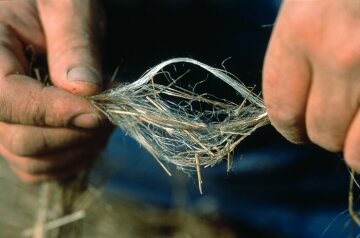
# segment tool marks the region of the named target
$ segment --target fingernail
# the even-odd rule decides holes
[[[86,82],[102,86],[102,81],[99,74],[94,70],[89,68],[80,66],[81,67],[77,67],[70,69],[67,73],[67,79],[71,81],[79,81]]]
[[[78,116],[77,116],[71,120],[71,124],[74,126],[82,128],[90,129],[99,127],[101,124],[101,122],[97,114],[93,113],[89,113],[85,114],[82,114]]]

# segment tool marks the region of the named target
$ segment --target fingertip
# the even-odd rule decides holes
[[[306,133],[300,130],[292,130],[282,131],[276,128],[277,130],[285,139],[294,144],[299,144],[297,145],[306,144],[310,142],[310,141],[306,135]]]
[[[282,45],[278,38],[273,38],[272,42],[268,50],[264,66],[263,75],[263,89],[264,101],[268,112],[269,118],[272,124],[277,130],[282,135],[291,142],[297,144],[301,144],[309,142],[306,131],[305,120],[307,101],[310,85],[311,74],[308,62],[302,55],[295,55]]]
[[[42,175],[33,175],[29,173],[24,172],[19,169],[15,168],[17,167],[12,166],[12,169],[17,176],[21,181],[32,185],[36,185],[39,184],[44,181],[49,180],[50,180],[50,178],[46,176]]]
[[[88,113],[84,114],[81,114],[77,116],[71,120],[71,124],[76,127],[87,129],[94,129],[100,127],[103,123],[102,124],[102,119],[99,114],[93,113]]]
[[[356,148],[350,148],[352,149],[347,148],[344,152],[344,158],[349,167],[353,169],[358,172],[360,172],[360,157],[359,152],[358,150],[355,154],[354,151],[355,153],[354,149]]]
[[[358,110],[357,114],[351,125],[346,138],[345,142],[344,153],[345,159],[349,166],[354,169],[358,172],[360,172],[360,111]]]
[[[296,113],[292,113],[279,109],[275,109],[270,111],[269,112],[269,118],[271,123],[280,134],[285,138],[292,143],[297,144],[304,144],[310,142],[306,132],[305,125],[305,119],[303,114],[296,115]]]
[[[308,130],[309,140],[313,143],[327,150],[328,151],[335,153],[341,152],[343,150],[344,146],[344,144],[342,138],[339,136],[335,137],[331,137],[331,135],[324,134],[318,133],[314,133],[314,130]]]
[[[79,96],[87,96],[94,95],[98,94],[103,91],[103,85],[101,77],[97,70],[91,68],[87,66],[79,66],[77,67],[72,67],[68,70],[64,70],[62,77],[57,77],[55,73],[54,77],[55,76],[52,80],[53,84],[57,87],[65,90]]]
[[[98,21],[102,22],[101,18],[97,18],[100,9],[95,10],[97,5],[97,1],[84,0],[66,1],[58,1],[53,0],[49,1],[42,1],[39,3],[40,15],[44,27],[44,31],[47,38],[47,46],[49,70],[52,81],[55,86],[62,88],[74,94],[82,96],[88,96],[96,94],[102,91],[103,86],[101,76],[101,62],[100,39],[103,35],[99,31]]]
[[[288,141],[294,144],[301,145],[310,143],[310,141],[306,135],[305,133],[294,133],[292,134],[282,134]]]
[[[85,96],[97,94],[101,92],[103,86],[101,77],[97,70],[93,69],[89,67],[81,66],[77,66],[67,70],[66,75],[66,81],[64,84],[66,88],[67,86],[69,90],[73,93],[81,96]]]

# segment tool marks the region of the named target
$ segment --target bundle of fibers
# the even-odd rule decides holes
[[[224,70],[214,68],[190,58],[174,58],[161,63],[148,71],[135,82],[128,84],[123,84],[95,96],[89,98],[93,105],[106,115],[110,121],[136,140],[153,155],[168,173],[170,173],[162,161],[176,165],[179,169],[187,171],[215,165],[225,158],[231,161],[231,153],[240,142],[258,128],[269,122],[264,104],[261,98],[254,94],[233,75]],[[177,63],[186,63],[198,66],[219,79],[219,86],[224,83],[231,87],[242,98],[242,102],[238,104],[224,99],[220,99],[207,93],[198,93],[194,90],[188,90],[178,84],[182,77],[172,78],[170,73],[164,70],[165,67]],[[164,75],[168,80],[167,84],[159,83],[155,80],[159,74]]]

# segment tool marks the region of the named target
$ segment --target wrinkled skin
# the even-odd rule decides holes
[[[360,83],[360,2],[356,0],[331,0],[303,1],[285,0],[278,17],[268,49],[265,61],[263,75],[263,83],[264,97],[271,122],[281,134],[294,143],[310,141],[330,151],[337,152],[343,151],[345,159],[349,165],[360,172],[360,113],[359,109]]]
[[[81,96],[93,95],[102,91],[101,71],[99,53],[99,44],[104,31],[104,25],[100,7],[96,1],[88,0],[8,0],[0,2],[0,152],[21,179],[28,182],[38,182],[48,179],[57,179],[69,176],[89,165],[105,143],[109,130],[103,127],[105,120],[95,110],[90,103]],[[29,70],[29,63],[23,50],[30,45],[37,54],[46,57],[49,67],[50,77],[54,86],[48,87],[28,76]]]

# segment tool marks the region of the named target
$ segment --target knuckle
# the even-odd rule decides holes
[[[76,108],[79,106],[72,99],[73,95],[72,95],[67,92],[58,89],[54,87],[44,87],[42,93],[42,97],[41,101],[47,103],[42,103],[41,111],[42,117],[38,118],[46,125],[58,127],[66,127],[69,125],[70,121],[73,116],[74,112],[74,107]],[[61,98],[63,100],[58,100]]]
[[[35,93],[29,93],[29,97],[27,101],[22,105],[22,109],[24,110],[20,110],[20,112],[27,113],[32,116],[30,123],[34,125],[40,126],[44,126],[45,124],[45,110],[42,106],[41,101],[41,99],[39,95]]]
[[[66,127],[69,123],[68,120],[69,110],[67,106],[64,102],[57,100],[53,102],[51,106],[52,108],[56,108],[56,110],[52,110],[48,108],[46,109],[45,110],[44,114],[46,115],[45,118],[46,124],[51,125],[55,125],[62,126]]]
[[[62,56],[67,55],[72,58],[72,60],[76,62],[77,61],[86,59],[86,57],[91,57],[91,55],[96,55],[96,51],[91,42],[86,38],[76,36],[74,36],[70,34],[61,39],[63,40],[51,45],[52,54],[54,55],[54,58],[58,58]],[[60,68],[65,63],[62,61],[56,61],[51,63],[57,68],[54,69]]]
[[[38,88],[32,92],[27,92],[27,100],[22,100],[22,104],[19,105],[21,106],[15,110],[20,115],[16,115],[19,122],[23,116],[27,118],[21,120],[26,120],[26,124],[35,125],[39,127],[46,126],[64,126],[67,119],[67,114],[66,108],[61,100],[55,100],[59,96],[61,97],[62,95],[51,87],[45,87],[41,86],[41,90]]]
[[[279,117],[272,123],[277,130],[289,141],[295,144],[303,144],[307,142],[308,140],[306,135],[306,131],[304,130],[303,121],[300,119],[296,117],[290,117],[286,116],[288,117]]]
[[[340,152],[342,149],[343,148],[342,143],[338,140],[333,139],[327,135],[315,133],[309,131],[308,134],[310,141],[315,144],[331,152]]]
[[[272,125],[288,140],[293,143],[298,144],[302,144],[308,141],[306,134],[305,127],[305,119],[303,114],[301,110],[296,110],[292,107],[282,104],[271,102],[269,99],[267,105],[268,110],[268,114]]]
[[[354,68],[358,68],[358,67],[360,63],[360,54],[357,49],[359,49],[360,45],[359,43],[355,43],[357,44],[349,44],[345,46],[342,50],[333,50],[333,59],[332,57],[333,66],[335,69],[340,71],[340,72],[344,71],[348,71]]]

